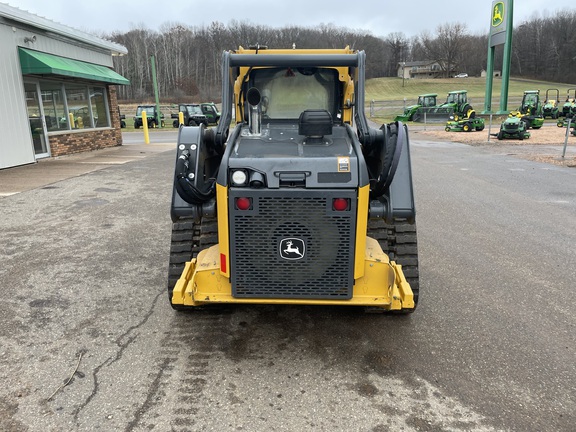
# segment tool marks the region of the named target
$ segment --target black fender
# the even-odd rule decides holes
[[[408,129],[401,121],[383,125],[380,129],[381,135],[378,140],[374,142],[374,146],[369,157],[365,157],[369,165],[370,185],[370,197],[371,203],[370,217],[381,218],[390,221],[397,219],[404,219],[411,223],[415,222],[415,208]]]
[[[215,201],[215,183],[218,172],[221,156],[215,149],[213,129],[206,129],[203,124],[199,126],[180,126],[178,135],[172,197],[171,212],[172,221],[176,221],[182,217],[192,217],[197,220],[207,213],[207,209],[214,209]]]

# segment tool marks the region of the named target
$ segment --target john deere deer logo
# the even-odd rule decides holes
[[[503,22],[504,18],[504,4],[503,2],[499,2],[494,5],[492,20],[492,26],[495,27],[499,26]]]
[[[303,240],[295,238],[285,238],[280,243],[280,254],[282,258],[289,260],[296,260],[304,258],[305,252],[305,244]]]

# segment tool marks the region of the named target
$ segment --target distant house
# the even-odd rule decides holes
[[[493,77],[501,77],[501,71],[499,70],[494,70],[493,73]],[[485,78],[487,76],[487,72],[486,70],[482,70],[481,73],[481,77]]]
[[[423,61],[399,62],[398,65],[397,77],[407,79],[440,78],[445,76],[445,72],[437,61],[429,60],[425,60]],[[455,70],[449,71],[448,76],[452,76],[454,71]]]

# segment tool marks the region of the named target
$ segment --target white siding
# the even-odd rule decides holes
[[[0,23],[0,70],[0,120],[0,169],[8,167],[31,163],[35,161],[31,134],[25,100],[23,82],[16,44],[19,38],[23,42],[23,33],[17,29],[13,31],[13,27]]]
[[[6,21],[0,20],[0,78],[0,151],[0,169],[35,162],[35,158],[24,93],[24,87],[18,51],[18,47],[26,48],[73,59],[109,67],[113,67],[111,53],[103,49],[92,47],[85,43],[79,41],[65,40],[61,37],[57,38],[46,36],[44,31],[39,29],[32,29],[20,23],[9,25]],[[31,38],[35,36],[34,42],[25,42],[25,38]]]

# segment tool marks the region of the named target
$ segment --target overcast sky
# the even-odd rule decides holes
[[[221,0],[174,0],[170,1],[144,0],[0,0],[3,2],[67,26],[92,33],[126,32],[135,28],[145,28],[158,31],[163,24],[180,23],[191,26],[207,26],[215,20],[227,25],[232,20],[273,27],[292,25],[314,27],[320,24],[329,24],[350,29],[367,31],[376,36],[386,36],[393,32],[403,32],[408,38],[427,30],[433,33],[440,24],[460,22],[465,23],[470,34],[484,34],[490,29],[491,0],[479,0],[464,2],[455,2],[451,0],[346,0],[245,0],[241,1]],[[514,5],[514,22],[516,26],[529,18],[555,15],[557,11],[576,10],[576,0],[555,0],[548,2],[540,0],[515,0]]]

